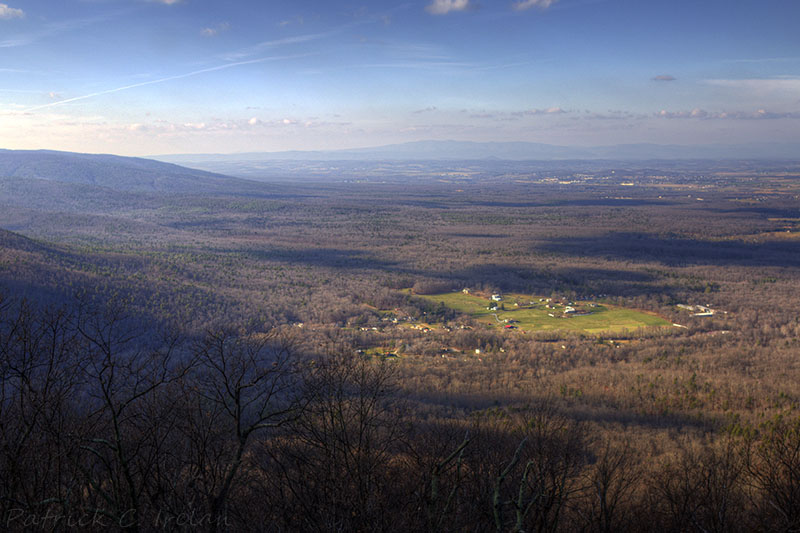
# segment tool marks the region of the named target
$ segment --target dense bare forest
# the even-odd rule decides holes
[[[304,162],[302,180],[288,173],[261,183],[180,171],[180,188],[170,190],[168,176],[127,186],[127,178],[98,180],[76,162],[67,181],[31,177],[17,161],[0,182],[0,279],[3,297],[0,307],[0,517],[8,530],[411,531],[792,531],[800,527],[800,213],[798,165],[756,162],[631,165],[604,163],[452,163],[358,166]],[[486,323],[428,297],[464,289],[480,294],[525,294],[532,300],[584,301],[661,317],[671,326],[609,331],[511,329]],[[91,172],[121,172],[104,159]],[[179,172],[150,166],[141,172]]]

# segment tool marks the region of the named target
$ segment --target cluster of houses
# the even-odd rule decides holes
[[[700,317],[708,317],[713,316],[721,311],[713,309],[707,305],[699,305],[677,304],[678,308],[686,310],[692,312],[693,316]],[[726,310],[721,312],[724,314],[727,314]]]
[[[563,315],[584,315],[591,314],[593,311],[579,309],[574,302],[569,302],[561,300],[554,302],[552,298],[541,298],[539,301],[544,303],[546,308],[549,309],[556,310],[563,307],[562,311]],[[596,308],[596,304],[590,302],[587,307]],[[548,316],[555,317],[555,313],[548,313]]]
[[[556,311],[562,311],[560,316],[577,315],[588,315],[594,311],[579,308],[574,302],[564,300],[549,298],[540,298],[538,302],[532,301],[528,302],[532,306],[544,303],[544,307],[555,312],[547,314],[551,317],[556,317]],[[491,301],[486,310],[494,311],[498,309],[498,302],[502,302],[503,298],[501,294],[491,294]],[[594,303],[588,303],[586,307],[595,308],[598,306]],[[463,289],[464,294],[469,294],[469,289]],[[514,306],[519,308],[519,303],[515,303]]]

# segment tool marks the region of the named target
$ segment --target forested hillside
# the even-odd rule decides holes
[[[0,514],[6,529],[272,531],[790,531],[800,526],[800,363],[800,172],[797,165],[741,162],[715,166],[697,161],[661,169],[590,163],[572,168],[482,170],[471,163],[393,166],[391,177],[350,169],[347,179],[278,179],[257,183],[169,168],[197,185],[160,190],[165,178],[145,179],[150,162],[109,182],[93,177],[98,159],[74,157],[61,179],[59,164],[46,162],[0,179],[0,374]],[[630,328],[578,327],[611,311],[645,324]]]

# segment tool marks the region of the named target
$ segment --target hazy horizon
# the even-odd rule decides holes
[[[73,0],[32,3],[11,0],[0,4],[0,147],[10,149],[46,149],[127,155],[264,152],[351,149],[427,140],[490,142],[519,141],[578,147],[642,143],[677,144],[800,143],[800,39],[794,27],[800,5],[787,2],[645,2],[601,0],[534,0],[482,3],[472,0],[378,1],[363,6],[311,1],[274,6],[250,1],[222,4],[201,0]]]

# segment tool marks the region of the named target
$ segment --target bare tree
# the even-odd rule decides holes
[[[101,516],[117,527],[136,531],[156,520],[161,503],[160,499],[174,483],[165,479],[176,474],[169,438],[174,432],[176,413],[169,398],[179,382],[186,378],[194,362],[180,348],[179,338],[174,335],[159,337],[141,326],[120,307],[110,306],[102,311],[83,307],[75,321],[75,328],[86,344],[86,361],[82,369],[86,379],[82,400],[81,422],[67,435],[78,442],[82,453],[76,465],[82,474],[85,485],[86,511],[96,516]]]
[[[754,499],[757,522],[764,530],[779,531],[795,531],[800,529],[800,418],[789,420],[779,417],[765,424],[761,439],[748,442],[746,460],[748,480],[755,493]]]
[[[744,462],[735,441],[726,440],[720,443],[684,444],[672,459],[666,461],[653,474],[650,480],[650,508],[653,514],[652,518],[663,530],[674,531],[724,532],[746,530],[743,512],[746,501],[743,484],[744,478]]]
[[[298,385],[298,367],[291,341],[275,331],[262,334],[246,334],[229,331],[208,332],[205,337],[194,349],[197,360],[197,368],[185,392],[188,400],[183,427],[188,442],[189,464],[189,489],[205,500],[204,508],[207,514],[204,522],[212,531],[230,519],[228,503],[239,481],[251,473],[252,469],[243,467],[247,462],[247,453],[255,438],[279,427],[297,418],[303,404]]]
[[[635,493],[641,486],[643,474],[639,456],[629,441],[617,442],[607,439],[601,444],[595,461],[583,471],[584,497],[578,508],[578,513],[586,522],[587,530],[608,533],[632,529],[632,518],[636,508]]]
[[[495,528],[499,531],[555,531],[561,526],[564,509],[577,490],[576,478],[583,460],[582,433],[578,426],[557,414],[550,405],[544,404],[534,409],[521,430],[521,439],[515,451],[496,478],[492,501]]]
[[[72,512],[71,503],[75,497],[77,483],[67,458],[75,452],[74,444],[63,438],[74,421],[74,398],[82,382],[81,370],[83,347],[82,340],[70,326],[70,315],[63,307],[44,312],[28,303],[3,300],[0,304],[0,421],[0,513],[7,527],[14,527],[14,518],[23,515],[42,516],[50,512],[63,515]]]
[[[400,448],[404,430],[404,410],[396,395],[394,370],[390,361],[371,361],[345,353],[337,353],[308,366],[305,378],[304,394],[308,403],[301,416],[293,421],[288,431],[271,447],[272,475],[265,476],[273,491],[273,505],[288,529],[327,531],[357,530],[364,531],[387,530],[389,521],[388,505],[394,505],[391,495],[396,484],[392,479],[393,459]]]

